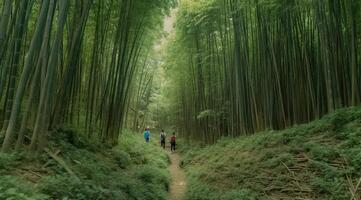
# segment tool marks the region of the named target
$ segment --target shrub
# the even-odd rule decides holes
[[[23,158],[24,160],[24,154],[22,153],[16,153],[8,154],[0,153],[0,171],[2,170],[6,171],[15,167],[20,164]]]
[[[11,176],[0,176],[0,199],[13,200],[46,200],[50,198],[46,195],[42,194],[37,194],[32,186],[23,182],[20,181],[17,177]]]
[[[112,151],[112,154],[117,163],[120,168],[124,169],[131,164],[131,158],[129,154],[129,153],[126,152],[118,149],[114,149],[116,150]]]

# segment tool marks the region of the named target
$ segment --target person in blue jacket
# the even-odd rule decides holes
[[[151,136],[149,128],[146,128],[144,134],[144,138],[147,144],[148,143],[150,142],[150,134]]]

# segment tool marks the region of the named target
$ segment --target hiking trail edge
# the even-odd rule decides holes
[[[180,162],[180,158],[178,154],[176,153],[172,153],[168,151],[168,154],[171,160],[171,165],[169,166],[169,170],[172,176],[172,182],[170,186],[169,199],[172,200],[183,200],[186,188],[186,180],[184,171],[179,167]]]

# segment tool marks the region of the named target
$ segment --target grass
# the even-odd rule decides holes
[[[63,130],[50,140],[53,153],[57,150],[61,151],[60,156],[76,175],[76,177],[69,175],[57,162],[53,160],[46,154],[41,155],[40,159],[28,159],[24,152],[20,152],[13,154],[0,154],[0,199],[29,200],[46,200],[50,199],[75,200],[87,200],[91,199],[104,200],[112,199],[123,200],[166,200],[168,196],[167,193],[170,181],[170,175],[167,169],[169,160],[165,152],[159,148],[157,144],[146,144],[143,140],[142,135],[129,132],[125,132],[121,137],[119,141],[119,145],[113,148],[94,144],[82,138],[72,130]],[[47,168],[42,169],[42,166],[48,162]]]
[[[268,131],[245,137],[235,139],[225,138],[213,145],[205,147],[183,144],[182,153],[183,157],[182,164],[188,174],[188,187],[186,199],[209,200],[218,199],[227,200],[237,199],[241,200],[264,199],[294,199],[347,200],[351,199],[352,193],[360,198],[361,192],[350,192],[350,189],[355,188],[361,176],[361,107],[354,108],[342,109],[319,120],[305,125],[298,125],[282,131]]]

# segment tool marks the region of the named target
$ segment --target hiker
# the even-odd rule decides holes
[[[164,130],[162,130],[160,134],[160,138],[161,148],[162,146],[164,150],[165,148],[166,138],[166,134]]]
[[[175,133],[174,131],[170,141],[171,145],[171,152],[175,152],[176,148],[176,138]]]
[[[144,138],[147,144],[148,142],[149,144],[150,138],[150,133],[149,128],[148,126],[145,130],[144,134]]]

